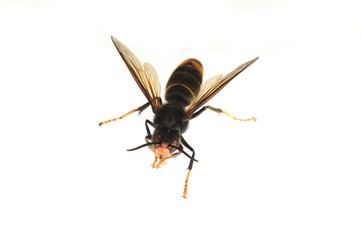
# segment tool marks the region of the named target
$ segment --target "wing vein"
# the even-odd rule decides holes
[[[208,101],[213,97],[222,89],[235,77],[258,59],[258,57],[257,57],[239,66],[235,69],[226,75],[222,77],[222,75],[217,75],[211,78],[202,84],[201,87],[200,91],[198,95],[191,103],[187,108],[186,111],[187,117],[189,118],[201,107]]]
[[[139,87],[145,96],[152,107],[153,112],[160,108],[161,104],[160,93],[160,84],[158,76],[156,71],[153,66],[149,63],[144,63],[143,68],[141,63],[134,53],[130,52],[132,51],[113,36],[111,38],[115,46],[136,82]]]

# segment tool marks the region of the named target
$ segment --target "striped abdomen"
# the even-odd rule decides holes
[[[166,89],[165,98],[168,102],[180,105],[185,107],[185,106],[189,105],[192,100],[198,95],[202,81],[203,69],[202,64],[198,60],[194,59],[188,59],[179,65],[174,71],[170,77],[167,84]]]

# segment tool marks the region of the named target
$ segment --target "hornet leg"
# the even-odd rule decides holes
[[[151,142],[152,135],[149,128],[148,124],[152,126],[153,127],[154,127],[154,123],[147,119],[145,122],[146,132],[147,130],[147,136],[145,138],[146,142],[149,143]],[[157,163],[158,159],[156,155],[155,154],[155,159],[153,163],[150,165],[154,168],[157,167]],[[155,153],[153,146],[151,145],[149,147],[153,153],[154,151]]]
[[[176,157],[182,153],[180,152],[176,152],[174,153],[168,157],[164,157],[158,160],[160,161],[155,165],[155,163],[152,164],[153,168],[155,167],[156,168],[160,168],[158,167],[165,166],[166,164],[166,162],[165,161],[172,158]]]
[[[221,113],[223,113],[232,118],[235,120],[244,121],[249,121],[253,120],[256,121],[256,118],[254,117],[246,119],[243,119],[237,118],[225,111],[221,109],[213,107],[209,105],[208,105],[206,106],[205,106],[195,113],[193,115],[191,118],[192,119],[198,116],[207,109],[211,110],[220,114]]]
[[[192,156],[188,167],[188,171],[187,176],[185,182],[184,190],[183,194],[183,198],[185,198],[187,197],[188,183],[189,178],[190,174],[190,172],[192,169],[195,153],[194,149],[187,143],[183,137],[181,139],[181,143],[191,151],[192,151]]]
[[[149,106],[150,104],[148,101],[147,103],[143,105],[138,108],[134,109],[123,115],[119,117],[105,121],[99,123],[99,126],[102,126],[104,124],[117,120],[121,119],[135,112],[139,111],[139,114]]]
[[[146,139],[147,137],[149,141],[150,140],[152,136],[152,135],[149,128],[148,124],[152,126],[154,129],[154,123],[150,121],[148,119],[145,121],[145,125],[147,133]]]

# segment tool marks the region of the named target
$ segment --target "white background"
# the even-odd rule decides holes
[[[359,1],[289,1],[285,0],[227,1],[59,1],[0,1],[0,96],[1,100],[0,147],[0,239],[208,239],[212,237],[216,239],[361,239],[361,167],[360,140],[361,136],[360,95],[361,26]],[[112,34],[132,50],[142,62],[149,61],[156,68],[164,87],[170,74],[181,61],[190,57],[198,58],[204,65],[205,79],[220,73],[225,74],[244,62],[258,56],[259,60],[242,73],[208,103],[222,108],[239,117],[257,117],[258,122],[239,122],[212,112],[206,112],[192,122],[184,137],[195,148],[197,160],[190,177],[188,199],[181,198],[188,160],[184,155],[173,159],[161,170],[152,169],[153,154],[146,148],[131,153],[125,150],[144,143],[145,130],[144,121],[152,118],[151,110],[99,128],[97,123],[120,115],[146,102],[110,40]]]

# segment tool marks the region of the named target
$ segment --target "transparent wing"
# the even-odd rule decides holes
[[[127,47],[114,37],[112,36],[111,38],[115,46],[139,87],[140,88],[150,104],[154,113],[161,105],[160,90],[160,83],[156,72],[152,65],[148,63],[144,63],[143,67],[138,59]]]
[[[145,77],[148,81],[145,81],[146,85],[146,90],[147,88],[154,101],[156,108],[160,107],[161,103],[160,95],[161,87],[157,73],[153,66],[149,63],[145,62],[143,66]]]
[[[208,80],[201,85],[201,87],[200,91],[198,95],[190,104],[187,108],[186,111],[187,117],[189,118],[201,107],[209,100],[214,96],[223,88],[235,77],[258,59],[258,57],[245,63],[239,66],[231,72],[226,75],[222,77],[222,75],[217,75]]]

